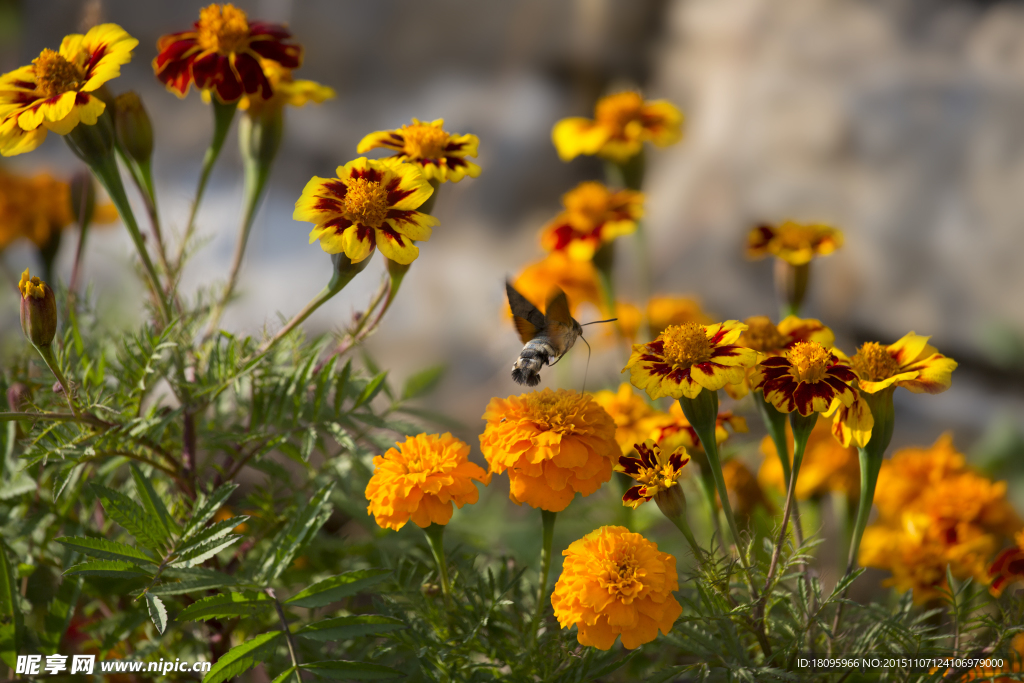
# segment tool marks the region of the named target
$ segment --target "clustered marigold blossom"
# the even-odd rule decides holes
[[[395,150],[394,158],[419,166],[426,178],[439,183],[458,182],[466,176],[477,178],[481,172],[480,167],[466,159],[478,155],[479,139],[476,135],[447,133],[443,128],[444,119],[426,122],[413,118],[411,124],[403,125],[400,129],[380,131],[368,134],[358,143],[357,152],[362,154],[372,149],[381,147]]]
[[[959,364],[939,353],[936,348],[928,344],[930,337],[917,335],[912,331],[896,342],[887,346],[874,342],[863,343],[850,359],[850,366],[859,379],[858,386],[862,392],[873,394],[892,386],[902,387],[914,393],[940,394],[951,386],[951,373]]]
[[[834,353],[816,341],[797,342],[782,356],[771,356],[762,360],[751,375],[752,388],[763,389],[764,399],[781,412],[789,413],[795,411],[804,416],[827,411],[836,401],[846,406],[852,405],[856,397],[850,383],[858,379],[853,371],[839,360]]]
[[[151,63],[156,76],[172,93],[184,98],[193,83],[202,92],[212,92],[221,103],[236,103],[245,95],[269,100],[273,95],[273,87],[263,68],[261,60],[270,60],[287,69],[295,69],[301,65],[303,54],[302,46],[287,43],[291,35],[284,26],[259,21],[249,22],[246,12],[229,3],[223,5],[212,4],[200,10],[200,17],[191,30],[162,36],[157,43],[158,54]]]
[[[552,130],[552,140],[562,161],[569,161],[580,155],[597,155],[618,163],[624,163],[642,151],[644,142],[649,141],[660,147],[672,145],[681,139],[683,116],[675,106],[664,100],[644,101],[640,93],[633,91],[624,91],[600,98],[595,107],[595,118],[591,120],[581,117],[566,118],[558,122]]]
[[[792,221],[787,221],[776,227],[765,224],[759,225],[751,230],[748,236],[746,255],[751,259],[760,259],[770,254],[794,266],[806,265],[816,256],[828,256],[843,245],[843,233],[837,229],[823,224],[803,224]]]
[[[621,526],[603,526],[571,544],[562,554],[564,558],[562,571],[551,598],[554,614],[562,628],[577,626],[579,644],[609,650],[620,635],[624,648],[633,649],[656,638],[659,630],[667,635],[683,610],[672,593],[679,588],[675,557],[659,550],[656,544]]]
[[[361,157],[337,168],[337,178],[313,177],[306,185],[296,205],[293,216],[295,220],[312,222],[315,226],[310,233],[310,243],[318,239],[323,250],[329,254],[343,253],[353,262],[359,262],[370,256],[376,246],[386,258],[405,266],[417,258],[419,250],[412,240],[423,241],[429,239],[432,227],[438,223],[435,217],[416,210],[430,197],[434,190],[415,166],[391,159],[371,160]]]
[[[50,242],[57,233],[75,223],[75,219],[72,213],[69,184],[46,173],[41,173],[28,177],[16,175],[0,170],[0,252],[19,238],[27,238],[38,248],[42,248]],[[112,223],[119,216],[111,203],[104,203],[95,207],[90,224]]]
[[[994,482],[969,469],[962,455],[954,449],[951,434],[945,433],[929,448],[908,448],[897,452],[892,459],[883,463],[877,482],[875,504],[878,510],[878,521],[865,530],[860,550],[860,564],[890,570],[894,576],[886,582],[901,591],[913,590],[915,602],[921,603],[937,597],[946,586],[946,565],[957,579],[971,577],[985,585],[989,582],[988,564],[998,547],[999,540],[1021,529],[1022,522],[1005,497],[1006,482]]]
[[[758,351],[759,359],[774,356],[780,356],[799,342],[813,341],[828,349],[832,348],[835,340],[834,333],[817,319],[802,319],[790,314],[776,326],[767,316],[752,316],[744,321],[748,328],[740,337],[736,344]],[[727,394],[736,399],[744,397],[751,389],[751,379],[754,369],[750,368],[745,374],[743,383],[726,385]]]
[[[541,246],[548,251],[564,251],[572,260],[590,260],[601,246],[621,236],[635,232],[639,220],[643,215],[644,194],[633,190],[612,190],[600,182],[586,180],[564,195],[562,199],[565,210],[540,231]]]
[[[562,252],[552,252],[542,259],[526,266],[513,282],[513,287],[538,308],[542,310],[551,291],[556,287],[562,289],[566,294],[570,309],[574,316],[579,306],[587,302],[599,308],[600,297],[596,269],[591,261],[574,261]]]
[[[108,81],[120,76],[120,67],[131,60],[131,52],[139,42],[118,25],[109,23],[93,27],[85,34],[71,34],[64,38],[58,51],[44,49],[31,65],[21,67],[0,77],[0,155],[11,156],[32,151],[44,141],[48,130],[65,136],[79,124],[94,125],[107,106],[94,93]]]
[[[661,492],[677,485],[686,465],[691,461],[685,448],[681,447],[671,451],[662,448],[652,440],[648,439],[644,443],[635,443],[636,457],[625,455],[620,456],[614,469],[627,475],[639,483],[626,490],[622,498],[623,505],[636,509],[640,505],[653,499]]]
[[[832,438],[828,424],[824,421],[817,421],[806,444],[798,479],[796,483],[795,495],[798,500],[805,500],[817,497],[832,491],[843,493],[849,500],[855,500],[859,492],[860,469],[857,451],[852,447],[845,447]],[[768,435],[761,440],[760,450],[764,457],[758,473],[758,481],[766,488],[773,488],[785,496],[787,484],[774,442]],[[786,434],[789,447],[789,459],[792,464],[793,440],[791,429],[787,426]]]
[[[470,446],[448,433],[439,435],[425,434],[409,437],[381,456],[374,456],[374,472],[365,490],[365,494],[370,503],[367,509],[381,527],[399,530],[411,519],[418,527],[425,528],[433,524],[446,525],[453,515],[453,503],[459,507],[477,502],[479,493],[473,482],[478,481],[487,486],[491,476],[479,466],[468,460]]]
[[[652,400],[665,396],[694,398],[703,390],[716,391],[726,385],[742,381],[745,368],[754,365],[758,356],[755,351],[738,346],[735,342],[746,328],[744,324],[731,320],[711,325],[691,323],[669,326],[651,343],[632,345],[632,353],[623,371],[630,370],[632,385],[647,391]]]
[[[480,438],[481,449],[490,466],[490,473],[508,472],[510,481],[510,498],[514,502],[553,512],[564,510],[578,492],[584,496],[592,494],[611,477],[613,465],[618,460],[619,450],[615,441],[615,423],[605,410],[588,395],[569,390],[545,390],[502,399],[495,397],[489,403],[483,416],[487,424]]]
[[[593,393],[593,400],[605,410],[612,418],[616,427],[615,438],[624,456],[629,454],[637,443],[642,443],[647,439],[661,414],[649,405],[633,388],[627,381],[621,384],[616,391],[604,390]]]

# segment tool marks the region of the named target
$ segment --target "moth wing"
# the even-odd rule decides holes
[[[523,319],[531,324],[535,331],[546,329],[546,320],[544,315],[506,280],[506,291],[510,307],[514,316]],[[517,321],[516,326],[522,339],[523,333]],[[533,335],[528,338],[523,339],[524,344],[533,338]]]
[[[538,332],[538,327],[527,319],[514,314],[514,323],[520,340],[525,344],[536,337]]]
[[[566,295],[562,289],[555,287],[550,296],[547,305],[545,314],[548,324],[559,323],[571,329],[573,326],[573,318],[571,317]]]

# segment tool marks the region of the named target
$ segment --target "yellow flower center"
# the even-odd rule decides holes
[[[795,223],[786,223],[778,228],[776,235],[776,240],[780,246],[787,249],[794,250],[810,247],[814,243],[818,236],[818,232],[814,226]]]
[[[546,431],[565,432],[575,432],[577,429],[574,418],[582,412],[589,397],[571,391],[545,392],[539,393],[535,392],[527,395],[524,399],[526,417]]]
[[[666,359],[685,367],[708,361],[711,357],[714,348],[706,333],[706,327],[696,323],[689,322],[681,325],[673,325],[666,328],[659,337],[663,342],[663,354]]]
[[[602,222],[608,210],[609,198],[609,192],[603,185],[597,182],[586,182],[564,195],[563,202],[568,212],[578,215],[588,222],[593,223],[598,223]]]
[[[788,340],[778,329],[776,325],[766,316],[754,316],[745,321],[748,327],[743,333],[739,340],[739,344],[748,348],[761,352],[775,351],[783,348]]]
[[[636,558],[632,548],[620,548],[613,552],[607,561],[607,573],[602,582],[609,594],[614,595],[628,604],[637,597],[644,587],[640,578],[647,573],[640,568],[640,563]]]
[[[616,136],[620,136],[628,123],[639,118],[643,104],[643,100],[639,93],[629,91],[611,95],[601,99],[597,104],[595,110],[595,118],[597,122],[611,128]]]
[[[45,298],[45,285],[41,279],[37,276],[29,277],[29,271],[27,268],[22,275],[19,284],[19,290],[24,298],[32,298],[41,299]]]
[[[388,195],[386,188],[382,186],[380,182],[359,178],[348,181],[344,204],[344,216],[353,222],[378,229],[383,224],[389,208],[387,199]]]
[[[249,36],[249,27],[245,12],[229,3],[222,6],[215,4],[211,4],[200,11],[197,42],[204,51],[209,50],[215,51],[222,55],[228,55],[239,51],[246,46]]]
[[[799,342],[788,352],[787,357],[791,364],[798,380],[812,383],[816,383],[825,377],[831,353],[820,344],[813,342]]]
[[[53,50],[46,49],[34,60],[37,89],[44,97],[49,98],[70,91],[77,91],[83,84],[85,74],[83,70]]]
[[[858,376],[869,381],[882,381],[899,373],[899,363],[890,355],[885,346],[875,342],[866,342],[851,359],[851,366]]]
[[[427,125],[418,124],[414,125],[403,126],[402,132],[405,142],[404,151],[409,157],[435,159],[444,157],[444,149],[449,140],[449,135],[445,131],[438,127]]]

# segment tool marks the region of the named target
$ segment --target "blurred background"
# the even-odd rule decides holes
[[[395,381],[435,363],[449,366],[432,404],[462,423],[476,454],[483,410],[490,397],[521,393],[508,374],[521,346],[504,314],[503,280],[542,256],[536,233],[560,208],[560,196],[581,180],[602,177],[602,164],[590,158],[560,163],[550,139],[551,125],[564,116],[589,116],[599,95],[629,86],[676,103],[686,116],[684,141],[668,149],[648,148],[646,224],[656,293],[695,295],[717,320],[777,313],[769,260],[751,263],[742,256],[747,232],[755,221],[821,221],[843,229],[847,245],[816,264],[805,316],[822,318],[848,353],[862,340],[894,341],[913,329],[960,363],[950,391],[936,397],[896,393],[898,417],[893,447],[931,444],[943,430],[953,429],[955,444],[994,477],[1022,480],[1024,449],[1024,3],[953,0],[433,0],[239,0],[250,17],[285,23],[307,51],[299,76],[332,86],[339,97],[323,105],[289,110],[285,138],[249,248],[236,302],[222,321],[226,328],[256,335],[275,329],[327,283],[329,257],[306,239],[311,225],[291,220],[294,203],[311,175],[328,176],[353,157],[363,135],[419,119],[445,118],[446,130],[479,135],[481,177],[443,186],[435,211],[441,223],[411,269],[396,303],[366,348]],[[164,90],[150,69],[158,36],[190,27],[204,3],[127,0],[0,1],[0,67],[6,72],[59,45],[61,37],[103,20],[119,23],[141,43],[112,89],[139,91],[156,130],[155,172],[165,227],[173,235],[184,226],[213,115],[195,92],[181,100]],[[228,142],[197,220],[205,245],[186,270],[185,291],[224,282],[230,262],[242,198],[238,149]],[[94,231],[84,269],[97,304],[128,326],[142,305],[127,234],[120,228]],[[385,269],[377,254],[368,270],[305,324],[308,334],[344,329],[377,288]],[[628,350],[605,332],[589,329],[595,343],[587,389],[617,387]],[[58,135],[52,135],[36,153],[3,160],[4,168],[26,173],[46,169],[65,178],[80,167]],[[587,351],[581,345],[570,354],[571,373],[544,373],[545,386],[581,388]],[[640,304],[631,240],[625,238],[617,283],[624,297]],[[0,323],[8,341],[18,334],[16,293],[0,291]],[[0,255],[10,272],[36,265],[30,245],[21,242]],[[740,454],[756,466],[760,423],[750,413],[751,437]],[[58,258],[60,278],[68,279],[75,240],[66,238]],[[509,506],[500,491],[489,494],[495,516],[508,516]],[[540,543],[532,516],[516,544]],[[596,319],[599,311],[583,308],[580,322]],[[1010,494],[1024,511],[1024,489]]]

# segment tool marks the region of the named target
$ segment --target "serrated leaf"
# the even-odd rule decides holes
[[[353,410],[370,401],[377,395],[382,388],[389,372],[385,371],[377,375],[363,388],[352,407]]]
[[[378,615],[354,615],[327,619],[308,624],[299,629],[295,634],[305,638],[320,641],[330,641],[345,640],[367,635],[377,635],[404,628],[407,626],[399,619]]]
[[[170,515],[163,501],[156,492],[149,478],[144,476],[141,471],[134,463],[130,463],[130,469],[136,485],[136,490],[147,512],[158,520],[165,531],[167,537],[180,532],[180,528],[176,521]]]
[[[36,490],[38,486],[37,482],[22,469],[9,480],[6,480],[0,488],[0,500],[8,500]]]
[[[62,537],[55,540],[67,547],[84,554],[102,559],[117,560],[137,564],[151,564],[153,559],[141,551],[131,546],[105,539],[85,537]]]
[[[385,569],[362,569],[348,572],[325,579],[310,586],[287,600],[286,604],[305,608],[321,607],[357,593],[384,580],[391,572]]]
[[[242,616],[254,616],[273,608],[273,601],[263,593],[239,592],[229,592],[208,597],[200,600],[187,607],[176,616],[176,621],[202,620],[204,621],[215,618],[224,618]]]
[[[96,576],[128,579],[143,576],[151,576],[152,574],[142,569],[139,565],[124,561],[110,560],[90,560],[73,565],[63,572],[67,575]]]
[[[169,566],[177,568],[186,568],[199,566],[204,562],[242,538],[242,535],[233,535],[226,538],[214,540],[204,544],[195,547],[177,557]]]
[[[339,661],[330,661],[312,662],[300,665],[301,669],[310,671],[320,677],[335,680],[379,680],[404,677],[404,673],[390,667],[374,663],[337,660]]]
[[[156,517],[149,514],[139,505],[122,493],[97,484],[90,484],[91,488],[100,500],[106,513],[116,522],[135,537],[137,543],[155,552],[159,552],[165,545],[169,535],[161,523]]]
[[[417,373],[409,377],[404,386],[402,394],[402,400],[410,400],[426,394],[433,390],[443,377],[448,367],[442,363],[428,368]]]
[[[295,666],[291,666],[286,669],[283,672],[273,679],[272,683],[282,683],[286,680],[296,671],[297,667]]]
[[[262,634],[231,649],[217,661],[203,679],[203,683],[221,683],[237,676],[261,663],[272,655],[277,645],[276,641],[283,636],[283,631],[273,631]]]
[[[230,587],[237,585],[237,581],[229,575],[211,570],[209,575],[192,578],[187,578],[177,582],[165,582],[149,591],[155,595],[166,596],[176,595],[199,591]],[[165,579],[169,572],[165,571],[164,575]]]
[[[294,556],[317,532],[326,521],[331,511],[329,500],[334,484],[329,484],[319,490],[296,515],[291,523],[274,538],[271,544],[275,551],[267,557],[258,574],[264,583],[275,580],[290,565]]]
[[[209,519],[213,517],[216,513],[223,505],[238,486],[230,483],[217,488],[206,500],[198,504],[198,507],[192,517],[187,523],[185,529],[182,533],[182,538],[187,539],[199,529],[203,527]]]
[[[179,545],[175,550],[178,555],[184,554],[200,546],[222,538],[232,532],[234,528],[243,523],[249,519],[249,515],[241,515],[223,520],[207,527],[194,535],[186,542]]]
[[[159,634],[163,634],[167,625],[167,611],[161,599],[151,593],[146,593],[145,597],[149,610],[149,614],[152,621]]]

